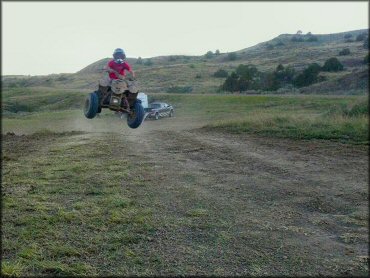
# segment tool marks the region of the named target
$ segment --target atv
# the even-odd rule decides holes
[[[122,116],[127,115],[127,123],[130,128],[136,128],[140,126],[144,119],[145,113],[140,99],[137,99],[138,91],[136,85],[136,81],[132,78],[123,78],[112,80],[110,85],[103,78],[99,83],[99,89],[89,94],[85,100],[84,109],[84,115],[89,119],[93,118],[102,111],[102,108],[108,108],[113,111]]]

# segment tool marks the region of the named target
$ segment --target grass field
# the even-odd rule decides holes
[[[345,142],[368,144],[368,96],[271,96],[201,95],[154,94],[149,96],[151,100],[163,100],[174,105],[179,116],[186,118],[196,118],[205,123],[204,128],[223,130],[229,132],[241,133],[245,132],[268,136],[301,139],[336,139]],[[74,110],[81,107],[85,96],[83,92],[67,92],[44,90],[39,91],[31,90],[12,90],[3,94],[3,105],[4,117],[3,122],[5,131],[9,131],[41,129],[49,129],[56,131],[66,122],[67,128],[61,130],[75,129],[69,124],[81,114],[81,109]]]
[[[84,98],[84,92],[68,91],[63,98],[60,90],[14,90],[3,93],[2,203],[3,207],[2,240],[2,274],[18,276],[36,275],[289,275],[364,275],[368,273],[366,252],[368,228],[365,180],[365,155],[368,142],[368,96],[267,96],[150,94],[151,100],[162,100],[175,105],[175,118],[147,121],[138,130],[131,130],[110,111],[104,111],[100,117],[93,120],[84,119],[80,106]]]

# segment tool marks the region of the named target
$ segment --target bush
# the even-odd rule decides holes
[[[362,33],[356,36],[356,41],[362,41],[366,39],[367,37],[367,33],[363,32],[365,33]]]
[[[234,52],[230,52],[232,53],[228,53],[227,58],[229,61],[233,61],[237,59],[237,54]]]
[[[226,78],[228,76],[228,72],[226,70],[220,69],[216,71],[213,75],[214,77],[221,78]]]
[[[350,54],[350,50],[347,48],[343,49],[339,52],[340,57],[341,56],[349,55]]]
[[[279,64],[274,72],[274,74],[277,80],[280,84],[280,86],[284,84],[292,83],[295,72],[294,68],[290,67],[292,66],[285,67],[281,64]]]
[[[349,39],[353,37],[353,35],[349,33],[348,33],[344,35],[344,39]]]
[[[282,41],[278,41],[280,42],[277,42],[275,46],[284,46],[285,45]]]
[[[342,71],[343,70],[343,66],[338,59],[334,57],[327,60],[326,61],[322,69],[323,71],[332,72]]]
[[[149,66],[153,65],[153,63],[151,59],[147,59],[144,63],[145,66]]]
[[[195,78],[198,79],[200,79],[201,78],[201,74],[196,74]]]
[[[312,63],[314,64],[309,65],[306,69],[294,79],[293,84],[298,87],[301,87],[308,86],[319,81],[318,75],[321,70],[321,67],[316,63]]]
[[[291,39],[292,42],[302,42],[305,40],[300,36],[293,36]]]
[[[213,57],[214,55],[212,51],[208,51],[205,55],[206,58],[209,59]]]
[[[140,57],[139,56],[136,63],[141,65],[142,64],[143,64],[142,58]]]

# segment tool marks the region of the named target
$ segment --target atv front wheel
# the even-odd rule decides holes
[[[86,118],[91,119],[95,117],[98,111],[99,102],[98,100],[98,96],[96,92],[93,92],[88,95],[85,101],[84,108],[84,114]]]
[[[144,118],[145,114],[144,109],[141,103],[141,100],[137,99],[134,104],[132,110],[132,112],[128,115],[127,119],[127,123],[130,128],[136,128],[140,126]]]

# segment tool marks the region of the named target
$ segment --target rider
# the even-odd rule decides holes
[[[131,74],[133,78],[135,78],[135,74],[132,69],[130,65],[125,61],[126,57],[125,53],[122,48],[117,48],[116,50],[115,48],[113,55],[113,59],[109,61],[106,67],[105,68],[109,73],[109,78],[112,79],[117,79],[121,78],[126,75],[125,74],[125,70],[129,71]]]
[[[115,48],[113,55],[113,59],[109,61],[107,65],[104,67],[104,71],[107,71],[109,74],[109,78],[102,83],[106,83],[104,84],[100,84],[100,89],[102,93],[106,93],[108,89],[108,86],[110,86],[112,80],[115,79],[122,79],[125,75],[125,70],[129,71],[131,74],[133,78],[135,78],[135,74],[131,67],[127,61],[125,61],[126,57],[125,53],[122,48],[117,48],[116,50]]]

